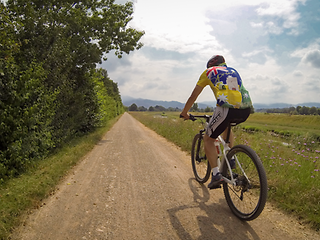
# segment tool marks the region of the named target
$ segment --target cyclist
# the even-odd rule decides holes
[[[204,136],[204,149],[208,160],[212,169],[212,179],[207,188],[213,189],[219,186],[223,180],[217,164],[218,155],[214,144],[217,137],[221,134],[225,140],[227,133],[226,129],[230,122],[239,123],[246,121],[251,112],[252,104],[248,91],[244,87],[240,75],[235,69],[231,68],[226,65],[224,57],[220,55],[214,55],[207,63],[207,68],[201,75],[193,91],[188,99],[180,116],[185,119],[189,119],[189,115],[188,112],[203,89],[208,85],[210,86],[216,98],[217,102],[215,110],[206,129],[206,132]],[[230,136],[230,147],[233,147],[233,134],[231,131]],[[233,169],[235,166],[234,160],[230,164]]]

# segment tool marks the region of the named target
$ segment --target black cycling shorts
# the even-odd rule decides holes
[[[216,108],[212,116],[206,129],[206,134],[212,138],[216,139],[221,133],[223,133],[230,123],[235,123],[236,125],[245,121],[246,121],[249,116],[251,112],[251,108],[241,109],[226,108],[220,107],[216,107]]]

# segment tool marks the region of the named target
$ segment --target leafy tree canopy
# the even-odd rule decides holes
[[[114,4],[114,0],[87,0],[83,1],[67,0],[9,0],[7,6],[11,13],[12,19],[21,22],[23,26],[19,33],[23,52],[24,60],[36,58],[38,61],[46,63],[44,67],[48,69],[57,68],[63,68],[70,69],[70,66],[80,68],[83,70],[94,67],[96,63],[100,63],[104,55],[112,50],[115,50],[115,54],[119,57],[126,53],[142,47],[142,43],[138,43],[144,33],[128,27],[128,23],[132,19],[133,7],[133,2],[128,2],[123,5]]]

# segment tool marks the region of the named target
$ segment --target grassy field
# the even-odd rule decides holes
[[[320,141],[320,116],[312,116],[296,115],[278,114],[274,114],[256,113],[252,114],[246,122],[241,125],[247,129],[268,131],[280,134],[286,136],[294,135],[299,136],[303,136],[303,138],[308,137],[306,138],[314,139],[318,138],[318,141]]]
[[[107,123],[108,125],[95,131],[94,133],[75,139],[50,157],[38,162],[34,167],[29,169],[23,174],[16,178],[9,180],[4,183],[0,184],[0,239],[9,239],[12,230],[18,225],[19,225],[26,214],[34,209],[42,206],[42,200],[46,198],[53,193],[56,189],[57,184],[61,181],[68,172],[74,166],[98,143],[102,137],[111,127],[115,123],[119,117]]]
[[[267,173],[269,188],[268,200],[281,209],[298,217],[300,221],[311,225],[315,230],[320,230],[320,158],[320,128],[318,125],[320,122],[320,116],[294,116],[274,114],[263,114],[255,113],[244,123],[234,128],[236,144],[245,144],[251,146],[259,155],[263,163]],[[170,112],[166,113],[142,112],[130,112],[130,114],[147,126],[174,143],[179,146],[185,151],[190,152],[191,144],[193,137],[199,130],[202,126],[200,122],[184,121],[179,118],[179,113]]]

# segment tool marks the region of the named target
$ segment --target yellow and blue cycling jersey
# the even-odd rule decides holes
[[[208,85],[210,86],[217,100],[217,106],[225,107],[230,108],[238,108],[243,109],[252,107],[251,99],[248,92],[244,87],[240,76],[236,70],[232,68],[228,67],[224,64],[209,68],[202,73],[197,83],[200,86],[204,88]]]

